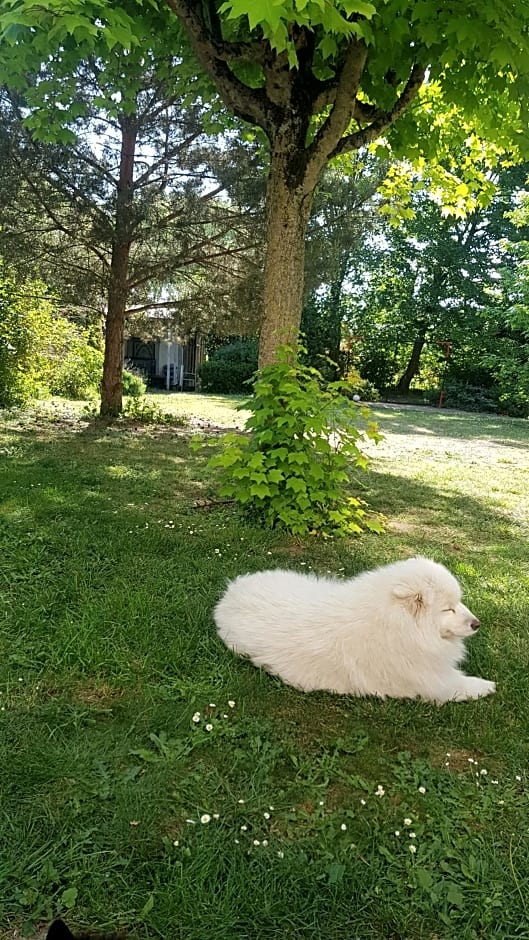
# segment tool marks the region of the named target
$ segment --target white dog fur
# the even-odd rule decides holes
[[[461,601],[461,589],[456,579],[445,567],[426,558],[416,557],[363,573],[354,579],[341,581],[282,570],[272,570],[241,576],[229,584],[214,613],[219,635],[230,649],[251,659],[253,663],[280,677],[284,682],[305,691],[326,690],[349,695],[423,699],[441,704],[448,701],[462,701],[492,694],[496,685],[491,681],[464,675],[457,667],[465,655],[464,638],[473,635],[480,622]]]

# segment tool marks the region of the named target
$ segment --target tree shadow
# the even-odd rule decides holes
[[[412,434],[445,437],[471,441],[476,440],[487,440],[490,444],[529,447],[529,423],[526,419],[505,417],[454,413],[448,414],[440,412],[403,412],[386,410],[377,412],[377,406],[373,405],[372,409],[380,425],[383,434],[385,429],[394,434],[408,435]]]

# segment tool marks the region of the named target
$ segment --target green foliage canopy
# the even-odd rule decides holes
[[[59,50],[65,85],[55,103],[47,99],[40,132],[61,135],[61,111],[67,104],[82,110],[82,101],[69,102],[67,78],[81,59],[94,55],[111,64],[118,61],[121,48],[140,56],[143,45],[157,35],[161,46],[182,57],[179,66],[189,80],[191,93],[205,92],[205,83],[197,84],[197,74],[183,36],[168,8],[176,13],[202,65],[231,111],[268,131],[277,117],[273,110],[281,106],[280,71],[297,70],[311,81],[304,91],[311,100],[307,145],[316,148],[326,126],[337,118],[338,95],[357,94],[352,116],[330,156],[367,144],[389,133],[395,153],[434,159],[454,136],[461,140],[469,133],[469,121],[478,133],[509,149],[529,151],[529,8],[525,1],[464,0],[448,5],[429,0],[375,0],[374,4],[365,0],[231,0],[196,3],[189,0],[128,0],[124,3],[102,0],[4,0],[0,17],[0,79],[23,87],[26,74]],[[341,85],[347,57],[358,60],[361,79],[357,90],[353,78]],[[421,84],[424,90],[412,108],[407,107]],[[35,86],[35,97],[46,95],[46,87]],[[274,74],[277,88],[270,85]]]

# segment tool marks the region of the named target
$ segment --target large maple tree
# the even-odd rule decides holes
[[[267,193],[267,243],[259,365],[273,361],[278,345],[295,342],[301,317],[305,234],[314,192],[325,166],[336,157],[384,139],[397,155],[433,160],[455,145],[462,148],[470,134],[494,140],[504,149],[528,153],[527,106],[529,99],[529,5],[523,0],[454,0],[450,4],[429,0],[161,0],[147,4],[134,0],[119,3],[109,0],[5,0],[0,24],[10,55],[3,55],[8,70],[20,71],[21,46],[62,42],[77,34],[77,44],[90,42],[93,34],[103,34],[107,42],[135,43],[135,23],[152,17],[153,29],[159,28],[161,7],[167,5],[180,20],[194,55],[229,111],[263,131],[270,144],[270,163]],[[184,66],[189,71],[189,58],[182,52]],[[460,169],[472,176],[472,165]]]

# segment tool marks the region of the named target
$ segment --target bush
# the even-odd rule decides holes
[[[87,336],[85,332],[75,333],[70,340],[70,346],[55,373],[50,384],[52,394],[76,400],[96,398],[100,395],[103,367],[103,352],[88,345]],[[146,393],[146,384],[141,376],[134,371],[123,369],[123,395],[137,399]],[[75,331],[74,327],[70,324],[71,330]]]
[[[512,417],[521,417],[525,418],[529,417],[529,392],[523,388],[511,388],[513,389],[504,390],[500,392],[498,400],[499,404],[499,410],[503,413]]]
[[[373,383],[366,379],[362,378],[360,374],[356,368],[353,368],[348,371],[344,381],[344,393],[351,398],[356,395],[363,401],[376,402],[380,400],[380,395]]]
[[[142,376],[142,375],[132,368],[123,370],[123,394],[132,398],[139,398],[145,394],[147,389],[147,385]]]
[[[217,348],[206,362],[202,363],[198,370],[201,383],[202,390],[219,393],[239,393],[247,390],[246,384],[252,377],[257,369],[258,351],[257,340],[252,338],[233,342]]]
[[[51,394],[73,399],[96,398],[100,393],[103,365],[103,352],[90,344],[90,332],[81,330],[60,313],[51,302],[42,298],[47,288],[41,282],[28,282],[17,284],[0,266],[0,407],[25,404],[31,397],[41,397]],[[146,384],[136,372],[123,370],[123,391],[126,396],[139,397],[146,392]]]
[[[443,391],[443,406],[470,412],[495,412],[499,411],[497,394],[494,389],[457,382],[447,382]],[[440,390],[430,390],[424,393],[424,401],[429,404],[438,405]]]
[[[253,412],[245,425],[250,436],[225,435],[223,451],[211,459],[210,466],[221,470],[222,495],[235,499],[243,509],[264,525],[271,527],[279,525],[298,535],[316,532],[358,533],[364,528],[381,531],[381,518],[368,514],[361,500],[343,492],[349,480],[349,467],[366,468],[368,461],[358,445],[362,437],[379,440],[378,430],[367,409],[352,402],[343,393],[343,383],[331,383],[324,389],[322,376],[317,370],[292,361],[292,350],[282,348],[277,362],[262,369],[255,384],[254,397],[241,406]],[[364,430],[358,429],[359,419],[364,425]]]
[[[47,369],[47,348],[53,335],[57,314],[51,302],[44,299],[45,286],[39,282],[26,282],[17,285],[0,264],[0,408],[24,404],[31,398],[48,391],[44,379]]]
[[[524,341],[524,335],[519,335],[516,340],[511,338],[500,342],[496,351],[483,357],[483,364],[491,369],[498,391],[499,411],[514,417],[529,417],[529,345]]]
[[[78,400],[97,397],[100,391],[103,363],[103,352],[88,345],[85,335],[76,331],[73,326],[69,324],[72,333],[68,350],[58,363],[54,374],[51,379],[50,386],[52,394]]]

